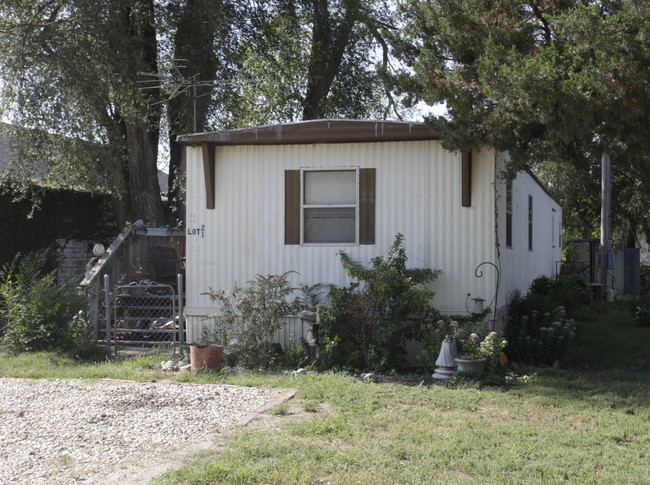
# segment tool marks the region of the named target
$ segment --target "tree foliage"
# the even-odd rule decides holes
[[[404,11],[411,21],[407,39],[399,50],[401,58],[414,68],[415,76],[402,75],[408,80],[403,84],[413,96],[432,102],[447,101],[449,116],[430,119],[432,128],[441,135],[447,148],[466,149],[487,144],[510,152],[513,160],[512,170],[552,161],[572,164],[579,174],[587,174],[605,151],[612,155],[612,164],[622,172],[634,165],[634,186],[639,187],[650,144],[645,132],[649,122],[650,88],[647,83],[650,64],[647,47],[650,34],[650,7],[645,1],[600,1],[540,0],[483,2],[479,0],[412,0]],[[645,193],[636,192],[628,196],[647,198]],[[629,197],[625,201],[628,207],[634,205]],[[635,219],[642,220],[637,210]]]
[[[601,206],[600,192],[601,186],[599,160],[589,160],[586,166],[570,164],[558,161],[550,161],[537,168],[537,174],[563,206],[562,226],[565,239],[599,239],[599,221]],[[650,205],[650,172],[647,168],[647,163],[642,161],[638,163],[614,166],[611,175],[612,203],[613,210],[611,214],[612,236],[618,247],[638,247],[646,241],[650,241],[650,213],[647,209]]]
[[[33,177],[36,170],[42,183],[111,192],[121,199],[122,218],[164,222],[156,173],[160,130],[169,135],[171,199],[179,200],[177,174],[182,181],[181,148],[174,140],[179,133],[326,117],[366,117],[379,115],[389,97],[382,81],[388,68],[388,47],[384,39],[391,14],[386,0],[273,0],[265,3],[241,0],[6,0],[0,7],[0,55],[1,75],[0,104],[16,126],[27,128],[11,134],[17,180]],[[160,80],[161,90],[143,80]]]
[[[250,16],[250,35],[245,39],[240,48],[242,70],[239,85],[241,96],[238,109],[233,111],[232,123],[237,125],[337,117],[357,118],[380,115],[387,99],[381,75],[387,67],[388,47],[384,39],[386,31],[391,28],[389,11],[386,0],[274,0],[257,4]],[[382,52],[378,58],[374,52]]]
[[[84,0],[55,1],[33,0],[9,0],[1,6],[0,43],[0,63],[2,67],[2,100],[11,112],[14,123],[29,130],[23,133],[30,138],[37,136],[36,142],[22,141],[12,133],[12,141],[24,149],[14,153],[15,162],[23,163],[30,158],[33,164],[46,163],[50,176],[71,175],[70,184],[81,183],[86,187],[110,189],[122,198],[126,214],[138,216],[157,222],[163,221],[156,170],[160,106],[153,104],[159,99],[156,91],[143,92],[138,89],[138,72],[156,72],[158,53],[153,0],[116,1]],[[74,179],[77,174],[85,178],[80,181]]]
[[[224,118],[221,114],[232,104],[232,91],[229,87],[237,67],[237,53],[240,36],[236,34],[237,27],[243,24],[243,13],[230,0],[187,0],[183,2],[169,2],[163,16],[164,24],[159,30],[168,36],[173,61],[167,63],[160,69],[170,76],[179,75],[198,84],[195,88],[180,90],[171,87],[162,94],[169,99],[166,104],[169,145],[169,191],[168,196],[179,220],[184,218],[183,192],[184,170],[182,166],[182,146],[175,141],[178,134],[206,131]]]

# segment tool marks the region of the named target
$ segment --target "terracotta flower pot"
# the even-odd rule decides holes
[[[470,375],[481,375],[485,370],[486,358],[476,359],[468,359],[454,358],[455,362],[457,365],[457,372]]]
[[[223,347],[220,345],[211,345],[190,344],[190,357],[191,369],[194,373],[204,369],[216,369],[220,367],[222,360],[222,355]]]

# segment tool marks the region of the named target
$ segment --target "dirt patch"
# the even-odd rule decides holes
[[[124,464],[118,469],[105,476],[97,485],[113,485],[117,482],[121,485],[138,485],[145,484],[155,477],[159,476],[168,471],[181,467],[189,461],[196,459],[212,460],[216,458],[220,451],[226,448],[230,439],[243,426],[254,431],[271,432],[279,430],[288,425],[313,418],[317,413],[327,412],[329,407],[327,403],[320,403],[316,411],[306,411],[303,406],[304,401],[295,397],[295,391],[290,391],[280,398],[251,413],[241,421],[236,428],[220,434],[216,438],[203,440],[198,439],[195,445],[190,449],[175,450],[163,453],[158,456],[141,457],[130,462]],[[282,414],[274,414],[269,410],[286,401],[290,407]]]

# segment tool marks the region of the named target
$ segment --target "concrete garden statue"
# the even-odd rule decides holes
[[[436,363],[436,368],[432,378],[439,380],[446,380],[455,373],[457,366],[455,360],[458,355],[456,343],[453,335],[447,335],[442,343],[440,353]]]

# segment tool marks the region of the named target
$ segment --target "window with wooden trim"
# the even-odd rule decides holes
[[[353,244],[357,242],[358,196],[358,170],[304,170],[302,176],[302,242],[306,244],[320,243],[331,244],[341,243],[346,244]]]
[[[533,251],[533,197],[529,195],[528,200],[528,247],[529,251]]]
[[[317,169],[290,170],[285,172],[285,244],[375,244],[375,169]]]
[[[512,240],[513,212],[513,180],[507,180],[506,183],[506,247],[512,248]]]

